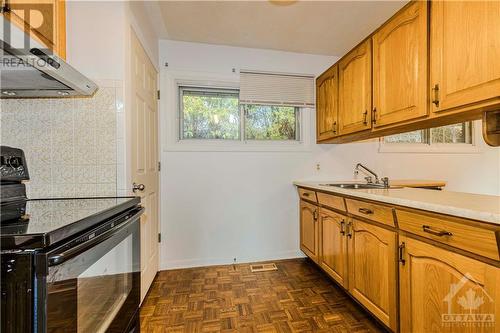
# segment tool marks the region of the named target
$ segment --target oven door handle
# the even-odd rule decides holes
[[[48,259],[48,266],[55,266],[60,264],[84,252],[93,247],[97,244],[102,242],[112,237],[116,234],[135,221],[142,215],[145,209],[143,206],[142,208],[131,216],[127,218],[127,220],[119,224],[105,232],[97,236],[75,246],[63,251],[54,253],[49,255]]]

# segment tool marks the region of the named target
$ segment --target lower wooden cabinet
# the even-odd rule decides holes
[[[400,252],[400,327],[402,333],[426,332],[451,332],[455,333],[476,332],[500,332],[500,326],[497,316],[500,312],[500,269],[482,262],[458,254],[402,235],[399,240]]]
[[[500,263],[492,253],[491,233],[500,234],[500,228],[487,224],[461,224],[459,219],[400,208],[396,208],[398,225],[394,225],[392,214],[376,214],[377,209],[390,209],[390,213],[394,208],[357,200],[354,206],[354,199],[337,197],[337,202],[331,198],[327,199],[323,193],[309,190],[309,195],[300,200],[300,249],[314,261],[334,280],[379,320],[394,332],[409,333],[430,333],[434,332],[461,333],[475,333],[500,332]],[[445,239],[435,231],[450,230],[449,239]],[[372,210],[369,218],[357,214],[360,207],[366,212]],[[471,253],[467,256],[455,252],[452,248],[460,249],[461,253]],[[345,207],[339,198],[347,201],[347,212]],[[424,220],[426,228],[420,225]],[[318,201],[310,201],[317,196]],[[475,236],[478,242],[472,241]]]
[[[397,328],[397,273],[396,246],[396,232],[386,229],[354,219],[348,223],[348,267],[349,277],[348,290],[354,297],[388,327],[395,331]]]
[[[319,264],[323,269],[327,273],[338,283],[346,288],[347,288],[347,238],[346,233],[347,217],[343,215],[334,212],[330,210],[321,208],[320,217],[320,255]]]
[[[318,216],[318,212],[319,208],[317,206],[303,200],[300,200],[300,249],[315,262],[318,263],[319,255],[319,235]]]
[[[346,290],[383,323],[394,331],[397,331],[397,281],[396,232],[386,229],[345,216],[322,207],[320,211],[320,247],[318,263],[324,271]],[[308,212],[302,215],[307,216]]]

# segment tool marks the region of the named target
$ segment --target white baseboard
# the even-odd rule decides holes
[[[167,270],[176,269],[208,266],[221,265],[233,264],[233,258],[199,258],[197,259],[171,260],[170,261],[160,262],[160,270]],[[292,250],[272,254],[267,256],[251,257],[238,258],[237,264],[275,260],[298,258],[302,258],[306,256],[300,251],[298,250]]]

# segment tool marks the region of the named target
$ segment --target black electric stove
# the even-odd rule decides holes
[[[1,266],[1,332],[129,332],[138,329],[138,311],[140,299],[140,237],[139,220],[143,210],[138,197],[39,199],[30,200],[26,196],[25,184],[29,179],[28,167],[22,150],[9,147],[0,146],[0,230]]]

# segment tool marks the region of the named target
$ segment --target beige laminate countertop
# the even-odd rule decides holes
[[[431,187],[445,187],[447,183],[446,181],[436,180],[421,180],[405,179],[403,180],[390,180],[389,182],[390,186],[395,186],[410,187],[414,188]]]
[[[486,222],[500,224],[500,196],[485,195],[447,191],[446,190],[440,191],[426,189],[412,188],[374,189],[346,189],[321,185],[341,182],[321,181],[294,181],[294,185],[317,189],[326,192],[336,193],[375,201],[418,209]]]

